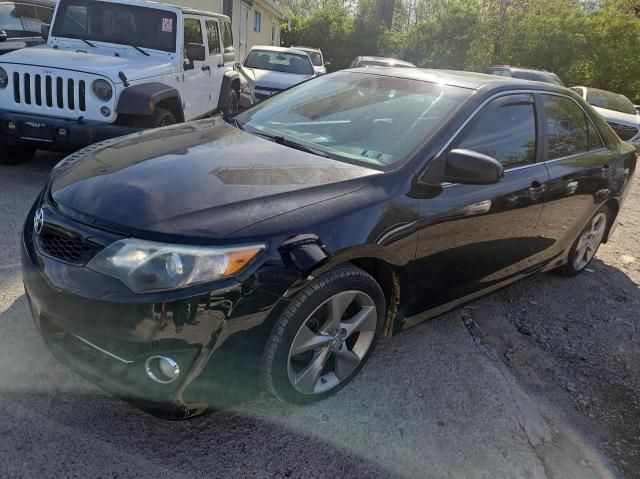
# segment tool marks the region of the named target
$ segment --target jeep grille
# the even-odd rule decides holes
[[[82,112],[86,111],[86,85],[84,80],[77,81],[72,78],[66,78],[58,76],[13,72],[13,80],[14,100],[16,104],[21,104],[43,106],[60,110],[73,111],[78,111]]]

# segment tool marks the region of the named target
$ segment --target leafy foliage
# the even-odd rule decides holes
[[[375,18],[376,2],[385,0],[359,0],[354,5],[338,0],[289,0],[291,4],[291,31],[283,24],[283,45],[297,44],[321,47],[333,70],[347,67],[355,56],[376,54],[404,59],[426,68],[441,68],[486,71],[490,64],[508,64],[555,71],[567,85],[592,86],[624,94],[636,103],[640,101],[640,0],[396,0],[392,28],[381,27]]]

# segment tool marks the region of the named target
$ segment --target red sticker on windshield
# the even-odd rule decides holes
[[[162,21],[162,32],[172,33],[173,29],[173,19],[171,18],[163,18]]]

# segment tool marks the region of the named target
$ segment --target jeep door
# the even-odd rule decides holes
[[[441,161],[451,149],[465,149],[490,156],[501,162],[504,168],[504,178],[496,183],[486,185],[444,183],[438,192],[419,199],[421,221],[415,262],[410,272],[411,280],[416,287],[412,310],[406,312],[410,316],[515,278],[524,270],[534,267],[536,254],[548,247],[547,240],[535,238],[534,231],[543,208],[545,194],[544,187],[548,177],[544,164],[539,163],[540,141],[534,94],[521,93],[505,95],[493,100],[483,107],[436,161]]]
[[[209,77],[209,109],[213,110],[217,108],[224,72],[224,63],[219,21],[215,19],[205,19],[205,23],[207,38],[207,57],[204,66]]]
[[[204,23],[201,17],[192,15],[184,15],[183,19],[184,27],[184,70],[183,75],[184,85],[180,92],[184,103],[185,120],[189,120],[201,117],[211,110],[210,104],[210,73],[206,67],[206,62],[207,58],[205,53],[205,61],[191,61],[187,59],[186,53],[188,44],[193,43],[201,45],[206,49],[206,40],[204,34]]]

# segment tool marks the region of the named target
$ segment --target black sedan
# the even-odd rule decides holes
[[[185,418],[204,411],[244,376],[252,376],[279,399],[301,403],[319,400],[339,390],[360,371],[378,340],[531,274],[552,269],[570,277],[586,269],[601,243],[608,241],[636,167],[635,148],[619,139],[606,123],[575,93],[554,85],[461,72],[369,68],[326,75],[294,87],[230,119],[216,118],[153,130],[98,144],[67,157],[53,170],[49,182],[29,213],[23,232],[24,284],[35,322],[52,353],[67,365],[114,393],[164,417]]]

